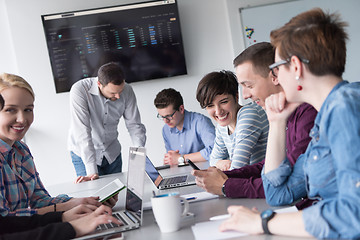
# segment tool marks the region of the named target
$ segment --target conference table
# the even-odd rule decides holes
[[[125,239],[168,240],[188,240],[195,239],[191,226],[197,223],[208,221],[210,217],[225,214],[227,213],[227,207],[231,205],[242,205],[250,208],[255,207],[260,211],[270,208],[264,199],[232,199],[221,197],[200,201],[195,201],[190,203],[189,211],[195,215],[192,217],[188,217],[183,221],[181,230],[171,233],[161,233],[161,232],[156,222],[151,208],[144,211],[143,218],[143,224],[140,228],[123,233]],[[46,188],[52,196],[65,193],[73,197],[86,197],[90,196],[99,189],[118,177],[126,185],[126,172],[102,176],[97,180],[76,184],[72,181],[65,183],[54,185]],[[149,205],[150,199],[154,192],[158,194],[170,192],[178,192],[183,195],[205,191],[195,185],[164,190],[158,190],[148,177],[145,175],[144,193],[143,197],[145,205]],[[176,167],[160,170],[161,176],[166,176],[184,173],[188,173],[192,170],[190,166],[184,166],[182,167]],[[261,235],[226,238],[229,239],[264,239],[268,240],[272,239],[276,240],[289,239],[289,237],[266,235]],[[113,210],[124,207],[125,191],[121,191],[119,195],[119,200]],[[205,169],[209,166],[207,162],[196,163],[201,169]],[[303,239],[299,238],[291,237],[291,239]]]

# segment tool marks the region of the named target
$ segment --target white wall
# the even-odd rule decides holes
[[[45,185],[51,185],[71,181],[75,178],[75,172],[66,146],[69,123],[69,93],[56,94],[51,72],[47,49],[40,15],[45,14],[121,4],[139,1],[91,0],[64,0],[60,1],[38,0],[0,0],[0,30],[9,38],[0,41],[1,59],[4,58],[3,49],[8,63],[1,62],[0,70],[17,74],[25,78],[33,87],[36,95],[35,106],[35,120],[26,137],[26,141],[30,148],[34,157],[37,168]],[[232,69],[233,52],[225,0],[178,0],[179,11],[188,71],[188,75],[162,80],[155,80],[132,84],[137,97],[142,120],[147,129],[147,147],[149,155],[156,165],[160,165],[164,151],[164,146],[161,134],[162,122],[156,119],[156,110],[152,103],[156,94],[164,88],[173,87],[182,93],[187,109],[206,113],[200,107],[195,98],[197,84],[204,74],[214,70],[227,69]],[[119,125],[120,135],[120,141],[123,146],[123,158],[127,160],[127,152],[131,142],[123,122]],[[7,18],[2,14],[7,12]],[[124,170],[128,165],[124,163]]]
[[[0,41],[0,73],[5,71],[12,72],[16,72],[17,70],[15,62],[15,58],[14,47],[11,40],[11,36],[9,33],[10,29],[7,12],[5,1],[6,0],[0,0],[0,30],[1,34]]]

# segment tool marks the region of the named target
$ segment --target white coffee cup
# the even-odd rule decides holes
[[[151,198],[152,209],[157,223],[160,229],[163,233],[173,232],[179,230],[182,218],[188,213],[189,208],[189,204],[187,200],[179,195],[179,193],[168,193],[166,194],[158,195]],[[182,211],[182,207],[181,200],[184,204],[184,208]]]

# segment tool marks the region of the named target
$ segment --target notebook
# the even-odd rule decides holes
[[[85,239],[91,239],[105,236],[130,230],[136,229],[140,227],[142,223],[143,211],[143,203],[144,179],[145,162],[146,154],[146,149],[142,147],[130,147],[129,152],[129,157],[127,179],[127,183],[125,203],[125,209],[119,211],[113,212],[113,216],[119,219],[124,224],[120,226],[116,224],[112,223],[104,224],[100,225],[94,232],[82,237],[76,239],[80,240]]]
[[[163,178],[159,172],[148,157],[146,157],[145,171],[157,188],[161,190],[166,189],[185,186],[193,185],[197,184],[195,182],[195,177],[189,173],[189,174],[184,175],[180,175]]]

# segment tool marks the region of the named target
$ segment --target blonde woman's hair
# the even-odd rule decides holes
[[[1,92],[6,89],[12,87],[17,87],[25,89],[31,94],[34,99],[35,99],[35,95],[33,90],[29,83],[21,77],[13,74],[6,73],[2,73],[1,75],[0,73],[0,92]]]

